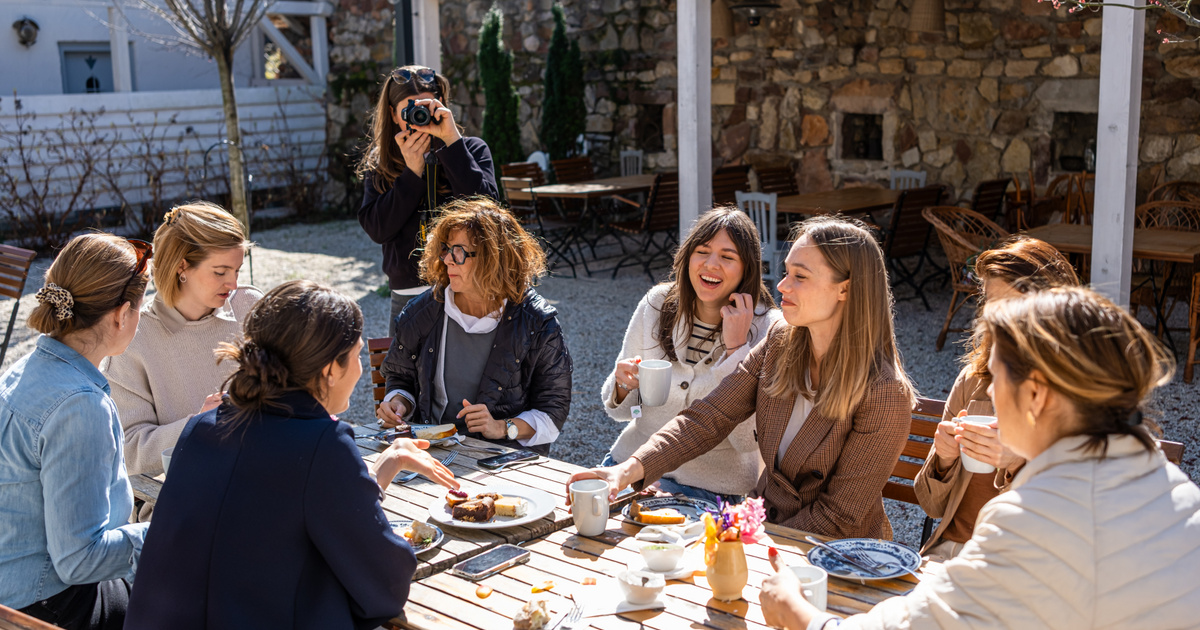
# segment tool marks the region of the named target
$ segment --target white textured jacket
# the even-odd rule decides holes
[[[629,423],[610,449],[615,462],[625,461],[654,434],[693,402],[706,396],[749,354],[749,349],[764,339],[771,325],[782,317],[778,309],[765,309],[760,306],[762,313],[755,316],[746,343],[728,355],[720,337],[710,353],[694,366],[680,360],[672,362],[671,390],[666,404],[655,407],[642,406],[642,418],[633,421],[630,408],[640,399],[632,392],[619,405],[615,403],[615,369],[605,380],[601,393],[606,412],[615,420]],[[747,420],[732,432],[729,437],[710,452],[687,463],[665,476],[683,484],[698,487],[715,493],[745,495],[753,490],[764,467],[754,435],[755,422]],[[627,328],[622,349],[616,361],[640,355],[644,359],[668,359],[655,337],[658,326],[658,319],[669,285],[661,284],[652,288],[638,304]],[[688,343],[686,327],[682,323],[677,325],[673,335],[674,347],[685,354]]]
[[[1010,491],[990,500],[981,511],[972,538],[957,557],[929,571],[910,595],[886,600],[867,613],[846,619],[838,628],[885,628],[1156,629],[1200,628],[1200,488],[1160,453],[1147,453],[1133,437],[1110,437],[1105,460],[1078,450],[1084,437],[1064,438],[1030,462],[1016,476]]]

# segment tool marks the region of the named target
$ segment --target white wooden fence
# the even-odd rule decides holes
[[[224,110],[219,90],[24,96],[0,95],[0,168],[21,182],[22,194],[47,191],[47,205],[64,202],[77,191],[86,160],[93,160],[90,206],[98,209],[145,203],[156,195],[165,199],[227,192]],[[252,190],[288,185],[298,177],[323,177],[326,117],[322,90],[311,85],[238,88],[236,95]],[[18,126],[26,130],[21,137],[27,148],[24,161],[16,152]]]

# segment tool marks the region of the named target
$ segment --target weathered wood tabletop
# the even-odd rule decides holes
[[[1160,229],[1141,228],[1133,231],[1133,257],[1145,259],[1188,264],[1200,263],[1200,233]],[[1051,224],[1031,228],[1023,232],[1028,236],[1042,240],[1067,253],[1090,254],[1092,250],[1093,238],[1093,226],[1073,224]]]
[[[891,208],[895,203],[900,191],[886,189],[861,187],[863,188],[845,188],[836,190],[778,197],[776,207],[778,213],[815,215],[820,214],[859,214]]]
[[[450,466],[465,491],[472,494],[481,491],[484,486],[498,484],[523,486],[543,490],[555,498],[555,510],[547,517],[526,525],[492,530],[462,529],[431,522],[441,528],[446,537],[441,546],[418,555],[419,564],[415,578],[419,579],[447,569],[458,562],[474,556],[500,544],[526,542],[571,525],[572,519],[566,504],[566,482],[573,473],[585,469],[575,465],[545,457],[530,463],[507,468],[497,473],[481,470],[476,460],[496,455],[490,452],[471,450],[472,446],[496,446],[489,443],[471,438],[462,438],[464,446],[431,447],[429,452],[440,460],[453,449],[459,453]],[[406,484],[390,484],[381,505],[390,519],[428,520],[428,505],[445,497],[445,488],[419,476]],[[151,504],[156,501],[163,484],[163,476],[132,475],[131,482],[136,497]],[[386,445],[374,440],[358,440],[365,461],[372,462]],[[373,428],[355,427],[360,435],[376,432]]]
[[[607,196],[617,194],[625,194],[648,190],[653,186],[655,174],[640,174],[627,176],[598,179],[568,184],[553,184],[534,187],[526,190],[538,196],[544,198],[567,198],[586,199]]]
[[[490,630],[512,628],[512,619],[532,595],[531,588],[550,579],[556,586],[546,594],[553,619],[572,608],[571,594],[579,601],[613,594],[605,583],[640,557],[634,536],[639,529],[617,518],[610,519],[606,533],[597,537],[581,537],[571,528],[557,531],[523,546],[531,551],[530,563],[513,567],[476,583],[443,572],[413,584],[403,616],[392,621],[394,626],[408,630]],[[803,564],[810,545],[802,540],[805,533],[778,526],[767,526],[769,540],[745,546],[750,577],[741,600],[727,604],[714,599],[702,573],[686,579],[668,581],[665,593],[666,608],[584,618],[574,628],[649,628],[659,630],[682,628],[766,628],[759,602],[759,589],[763,580],[773,572],[767,556],[769,545],[775,545],[790,564]],[[831,577],[828,586],[828,611],[846,616],[863,612],[884,599],[905,593],[914,587],[917,579],[910,577],[861,583]],[[703,545],[697,544],[687,550],[702,567]],[[475,594],[479,584],[493,588],[491,595],[482,599]],[[599,584],[584,586],[582,580],[595,577]]]

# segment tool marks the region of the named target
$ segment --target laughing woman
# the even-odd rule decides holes
[[[779,283],[783,319],[708,396],[691,404],[619,465],[577,473],[570,479],[599,478],[608,481],[612,496],[630,484],[648,484],[718,446],[751,417],[766,470],[754,489],[763,498],[769,522],[833,537],[891,537],[891,528],[883,509],[882,490],[907,438],[915,393],[900,364],[891,319],[891,299],[882,252],[872,235],[860,225],[843,219],[825,217],[808,220],[798,226],[786,263],[787,276]]]
[[[637,448],[694,401],[707,396],[747,355],[780,317],[761,275],[761,243],[756,227],[747,214],[735,208],[716,208],[703,215],[676,252],[672,280],[654,287],[638,305],[629,324],[619,359],[600,391],[607,414],[615,420],[628,423],[601,465],[626,461]],[[658,489],[716,502],[718,495],[727,502],[752,491],[763,469],[751,422],[743,423],[711,451],[662,476]],[[634,418],[631,410],[639,401],[638,361],[649,359],[668,360],[672,369],[670,392],[666,404],[654,407],[641,406],[642,417]]]

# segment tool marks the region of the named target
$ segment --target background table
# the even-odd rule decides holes
[[[403,617],[392,621],[396,627],[411,630],[486,630],[512,628],[512,619],[532,595],[531,588],[549,579],[557,584],[551,592],[545,593],[555,614],[572,608],[571,593],[579,600],[604,587],[581,585],[586,576],[602,580],[625,569],[628,562],[638,560],[640,542],[633,539],[638,527],[610,518],[607,531],[599,537],[579,537],[572,529],[560,530],[525,545],[531,552],[531,561],[475,583],[443,572],[413,584]],[[669,581],[665,590],[667,609],[583,618],[575,628],[636,628],[667,629],[704,627],[766,629],[759,603],[759,586],[773,571],[767,557],[768,545],[775,545],[790,564],[801,564],[810,545],[802,540],[805,533],[778,526],[768,526],[769,540],[745,547],[750,575],[742,600],[726,604],[713,599],[704,576]],[[845,616],[865,611],[884,599],[910,591],[917,581],[912,576],[896,579],[858,583],[831,577],[828,587],[828,610]],[[474,595],[479,584],[490,586],[494,592],[485,600]],[[700,544],[688,549],[688,553],[704,553]]]
[[[1188,264],[1200,264],[1200,233],[1160,229],[1134,229],[1132,255],[1136,258]],[[1051,224],[1024,230],[1026,235],[1047,242],[1063,252],[1090,255],[1092,251],[1093,226],[1074,224]]]
[[[888,209],[894,206],[900,191],[876,188],[842,188],[844,189],[797,195],[781,196],[777,198],[776,208],[779,213],[812,215],[821,214],[861,214]]]
[[[653,186],[655,174],[640,174],[634,175],[599,179],[567,184],[554,184],[538,186],[526,190],[534,195],[545,198],[560,199],[589,199],[618,194],[623,194],[647,191]]]

